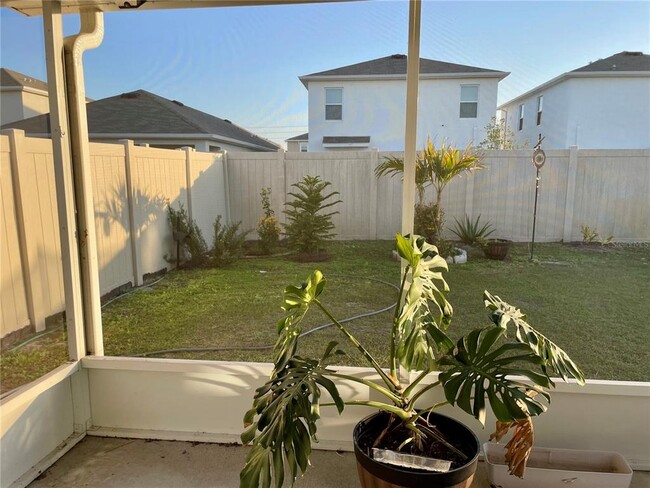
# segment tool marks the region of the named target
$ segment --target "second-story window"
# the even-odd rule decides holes
[[[325,88],[325,120],[342,120],[342,88]]]
[[[460,108],[460,118],[477,118],[478,108],[478,97],[479,85],[461,85]]]
[[[543,108],[543,96],[539,96],[537,100],[537,126],[541,125]]]
[[[518,129],[520,132],[523,128],[524,116],[524,104],[520,104],[522,105],[519,105],[519,116]]]
[[[300,142],[299,144],[299,148],[300,152],[308,152],[308,143],[306,142]]]

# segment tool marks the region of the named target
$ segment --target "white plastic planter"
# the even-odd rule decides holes
[[[496,488],[615,488],[628,488],[632,478],[632,470],[626,461],[620,454],[613,452],[544,448],[533,448],[525,472],[523,479],[510,475],[505,462],[505,452],[504,445],[492,443],[485,443],[483,447],[490,486]]]

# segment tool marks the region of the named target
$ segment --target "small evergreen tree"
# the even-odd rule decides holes
[[[331,208],[342,200],[330,200],[340,193],[335,191],[324,195],[324,191],[332,184],[330,182],[321,180],[319,176],[314,177],[307,175],[299,182],[292,185],[300,191],[288,193],[295,199],[287,203],[289,209],[285,211],[288,219],[285,230],[290,247],[302,254],[319,254],[324,242],[335,237],[334,228],[331,217],[339,212],[336,211],[324,213],[325,209]]]

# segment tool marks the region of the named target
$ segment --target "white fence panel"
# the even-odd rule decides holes
[[[616,241],[629,241],[648,240],[650,236],[650,150],[578,150],[578,161],[573,221],[572,238],[576,240],[580,238],[580,226],[585,225],[596,228],[601,236],[613,235]]]
[[[115,144],[93,144],[91,158],[93,189],[98,259],[100,272],[100,292],[104,294],[128,282],[134,282],[134,275],[130,242],[129,215],[127,187],[126,183],[125,150],[123,145]]]
[[[30,319],[28,314],[23,275],[15,209],[9,148],[7,136],[0,136],[0,195],[2,207],[0,227],[0,253],[2,275],[0,301],[2,323],[0,331],[0,337],[3,337],[30,324]]]
[[[226,201],[224,171],[224,159],[223,154],[216,154],[196,152],[192,154],[190,176],[191,197],[193,212],[193,217],[197,223],[208,245],[212,245],[214,230],[213,226],[217,215],[222,215],[222,222],[226,221],[227,202]]]
[[[186,210],[188,206],[186,183],[186,156],[184,151],[149,148],[135,146],[133,153],[132,169],[133,185],[133,204],[135,209],[136,247],[140,249],[141,269],[142,274],[154,273],[166,268],[173,254],[173,238],[167,217],[167,205],[177,209],[182,204]]]
[[[264,188],[271,187],[271,203],[276,215],[280,222],[285,223],[285,217],[283,213],[286,193],[284,166],[284,153],[259,153],[247,152],[245,153],[227,153],[227,160],[228,187],[230,195],[230,205],[231,221],[236,222],[241,222],[241,230],[251,230],[250,238],[256,238],[257,223],[262,215],[260,191]]]

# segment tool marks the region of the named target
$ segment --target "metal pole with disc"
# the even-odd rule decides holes
[[[536,176],[535,197],[534,204],[533,225],[531,243],[531,249],[530,260],[533,261],[535,237],[536,220],[538,197],[541,177],[540,175],[540,171],[545,162],[546,158],[544,151],[541,148],[541,144],[544,138],[539,133],[538,141],[534,148],[532,162],[536,169]]]

